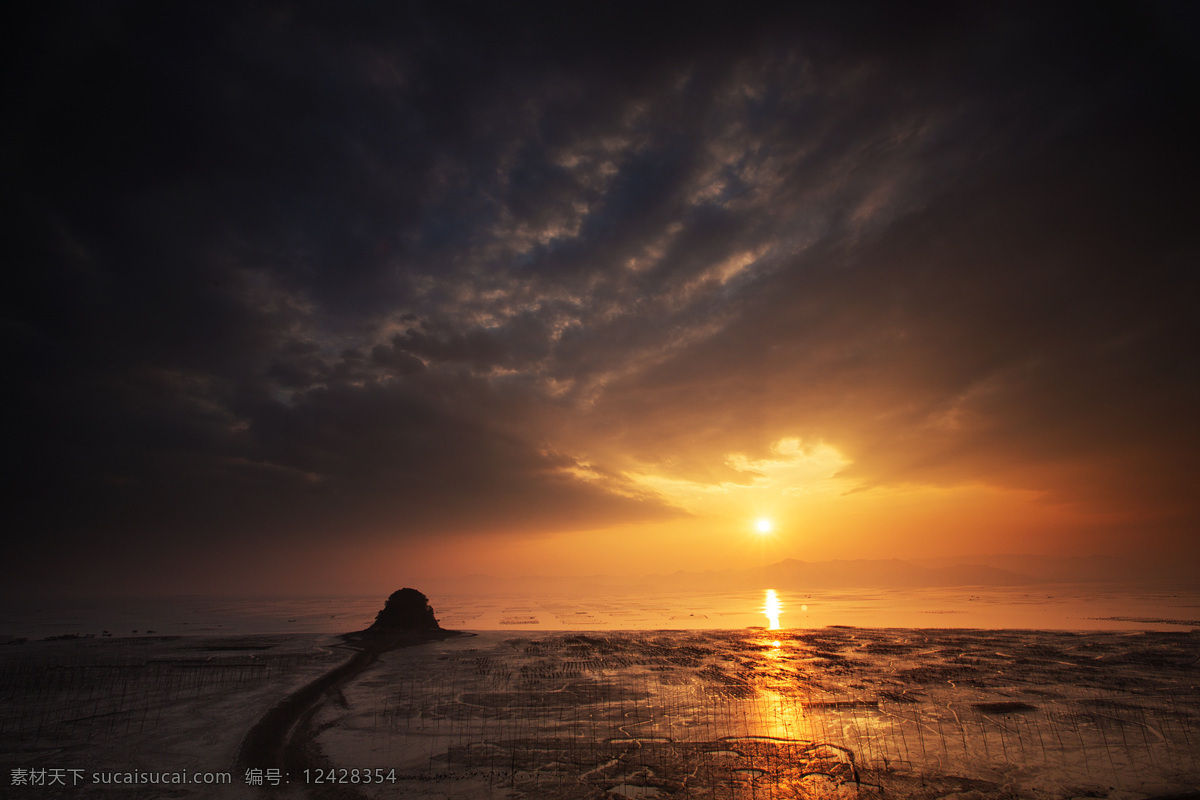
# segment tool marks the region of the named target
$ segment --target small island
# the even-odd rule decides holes
[[[357,651],[351,658],[290,695],[265,714],[243,739],[237,761],[238,769],[279,767],[301,769],[310,755],[305,753],[311,736],[308,723],[326,698],[339,692],[342,687],[372,665],[384,653],[394,649],[457,636],[462,633],[441,628],[427,597],[418,590],[406,587],[391,593],[374,621],[367,629],[340,635],[346,646]]]
[[[420,641],[445,638],[456,633],[442,629],[426,596],[418,590],[411,588],[401,588],[390,595],[371,626],[363,630],[342,635],[343,640],[350,644],[396,639],[398,637],[414,639]]]

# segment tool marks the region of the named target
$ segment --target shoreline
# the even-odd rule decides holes
[[[675,633],[693,635],[775,631],[801,633],[835,630],[948,634],[959,632],[1002,635],[1012,633],[1084,635],[1099,634],[1124,635],[1162,633],[1185,635],[1200,633],[1200,618],[1169,618],[1115,615],[1104,617],[1092,617],[1087,620],[1109,623],[1104,627],[1075,626],[1055,627],[1023,625],[1000,626],[960,625],[912,625],[852,623],[831,623],[816,625],[782,624],[777,629],[764,624],[710,626],[706,627],[671,626],[653,627],[551,627],[534,624],[514,624],[503,627],[483,628],[441,629],[447,636],[389,642],[375,656],[396,649],[458,636],[501,635],[516,637],[556,636],[573,634],[595,636],[634,634]],[[71,633],[38,637],[16,636],[0,636],[0,661],[6,653],[16,654],[33,647],[134,647],[207,642],[340,640],[329,648],[353,650],[356,655],[368,649],[355,647],[355,641],[344,638],[353,635],[328,632],[270,630],[250,633],[209,631],[168,634],[99,635],[91,633]],[[268,649],[264,647],[246,647],[238,645],[224,645],[216,649],[235,651]]]

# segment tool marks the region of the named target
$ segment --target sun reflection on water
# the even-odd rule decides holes
[[[770,630],[778,630],[781,628],[779,620],[782,610],[782,606],[774,589],[767,589],[765,593],[765,599],[764,606],[762,610],[768,619]]]

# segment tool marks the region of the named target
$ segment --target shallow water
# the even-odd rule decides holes
[[[1095,585],[1060,585],[1051,587],[985,588],[777,592],[780,628],[788,629],[848,625],[878,627],[1072,630],[1186,630],[1200,626],[1200,592],[1147,590]],[[367,627],[383,603],[380,597],[334,597],[255,599],[183,598],[8,602],[0,607],[0,637],[94,636],[173,635],[231,635],[277,633],[340,633]],[[769,625],[764,609],[767,585],[759,591],[741,592],[542,595],[446,594],[430,593],[430,600],[444,628],[466,630],[718,630]]]

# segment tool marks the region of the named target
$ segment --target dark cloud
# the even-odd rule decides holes
[[[12,240],[2,311],[14,417],[8,438],[10,506],[28,557],[103,539],[112,552],[192,552],[209,541],[421,541],[458,532],[577,531],[680,514],[622,477],[632,464],[668,464],[680,474],[718,476],[723,452],[761,453],[783,435],[825,440],[845,452],[863,485],[983,483],[1040,490],[1059,500],[1115,507],[1186,530],[1198,520],[1188,480],[1196,474],[1195,239],[1195,15],[1175,5],[981,7],[875,4],[782,5],[749,15],[719,5],[518,10],[498,5],[460,13],[419,5],[214,4],[184,9],[132,3],[28,9],[10,30],[4,165]]]
[[[1189,309],[1198,285],[1189,265],[1197,252],[1194,238],[1179,212],[1184,190],[1166,141],[1158,141],[1135,175],[1113,166],[1130,155],[1103,147],[1084,155],[1070,146],[1049,149],[1026,160],[1016,175],[1000,176],[945,194],[918,212],[903,216],[867,242],[837,239],[806,254],[746,292],[744,312],[717,334],[681,352],[656,372],[623,386],[641,411],[675,419],[674,426],[650,418],[631,438],[655,443],[652,431],[692,441],[706,432],[719,448],[744,449],[790,432],[842,442],[856,462],[850,474],[875,482],[996,483],[1056,491],[1060,500],[1089,500],[1174,514],[1194,506],[1183,486],[1194,472],[1197,431],[1184,409],[1200,400],[1197,364],[1189,344],[1200,332]],[[729,418],[753,406],[762,426],[748,429]],[[1094,170],[1108,168],[1098,193]]]

